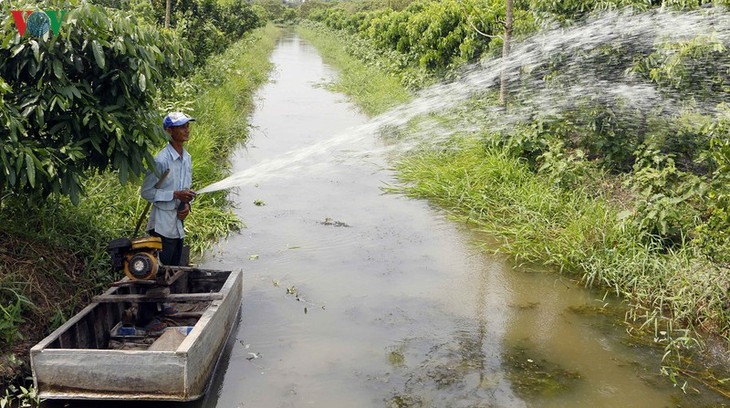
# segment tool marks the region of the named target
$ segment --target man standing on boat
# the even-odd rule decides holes
[[[160,237],[162,241],[162,250],[160,254],[160,262],[164,265],[174,266],[183,264],[183,241],[185,234],[183,222],[190,212],[190,203],[195,196],[195,192],[190,189],[192,181],[192,158],[182,145],[189,139],[189,122],[196,120],[180,112],[171,112],[163,119],[163,128],[170,136],[170,141],[154,158],[156,170],[147,172],[141,190],[141,196],[152,204],[149,220],[146,229],[150,235]]]

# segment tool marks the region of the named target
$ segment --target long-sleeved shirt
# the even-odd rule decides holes
[[[173,198],[174,191],[189,189],[192,182],[192,158],[184,149],[182,156],[177,153],[171,144],[167,144],[154,158],[157,173],[149,171],[145,176],[141,190],[141,196],[153,204],[146,230],[149,231],[154,229],[156,233],[168,238],[183,238],[185,234],[183,223],[177,216],[177,209],[181,201]],[[169,168],[169,173],[158,189],[154,187],[160,177]]]

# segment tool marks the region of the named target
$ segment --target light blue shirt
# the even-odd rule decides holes
[[[141,190],[141,196],[152,204],[150,215],[146,230],[148,231],[154,229],[156,233],[168,238],[183,238],[185,234],[183,223],[177,216],[177,209],[181,201],[173,198],[173,191],[189,189],[192,182],[192,158],[184,149],[181,157],[169,142],[154,158],[157,174],[149,171],[145,176]],[[154,187],[160,177],[167,169],[171,170],[159,188]]]

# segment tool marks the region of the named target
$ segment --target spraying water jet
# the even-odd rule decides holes
[[[606,48],[627,50],[626,55],[651,53],[660,44],[690,40],[702,36],[711,37],[723,44],[730,44],[730,13],[719,8],[713,7],[689,13],[676,13],[668,11],[655,11],[636,13],[629,9],[607,12],[575,27],[549,29],[513,46],[509,57],[488,59],[464,68],[458,80],[435,85],[422,91],[412,101],[379,115],[366,124],[307,147],[290,151],[275,159],[263,162],[198,190],[198,194],[228,189],[239,185],[256,183],[273,178],[299,175],[316,167],[312,160],[346,149],[357,152],[362,141],[383,130],[403,128],[421,117],[422,123],[418,130],[383,147],[384,151],[403,153],[422,145],[439,146],[455,134],[472,134],[477,136],[480,131],[503,132],[539,117],[560,117],[586,102],[620,107],[622,113],[638,123],[650,113],[668,118],[678,115],[684,110],[680,96],[657,88],[620,64],[611,65],[601,61],[602,53]],[[516,100],[505,109],[495,104],[481,102],[480,109],[469,111],[470,121],[459,118],[436,122],[423,119],[435,114],[444,115],[458,112],[466,101],[481,99],[498,88],[503,71],[508,73],[509,82],[521,85],[512,95]],[[694,110],[713,114],[724,100],[721,94],[694,103]],[[556,70],[551,64],[557,55],[564,59],[562,68],[565,73],[551,83],[544,79]]]

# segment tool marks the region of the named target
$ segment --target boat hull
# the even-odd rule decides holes
[[[101,349],[79,331],[102,333],[106,327],[96,327],[106,303],[95,302],[91,304],[30,350],[34,383],[42,399],[101,399],[124,400],[191,401],[202,397],[219,356],[236,321],[240,309],[243,282],[241,271],[230,272],[225,282],[218,292],[221,296],[210,302],[191,331],[174,351],[122,350]],[[74,344],[75,348],[64,348],[63,339]],[[85,348],[73,343],[81,340],[88,343]],[[105,295],[114,295],[116,289],[110,289]]]

